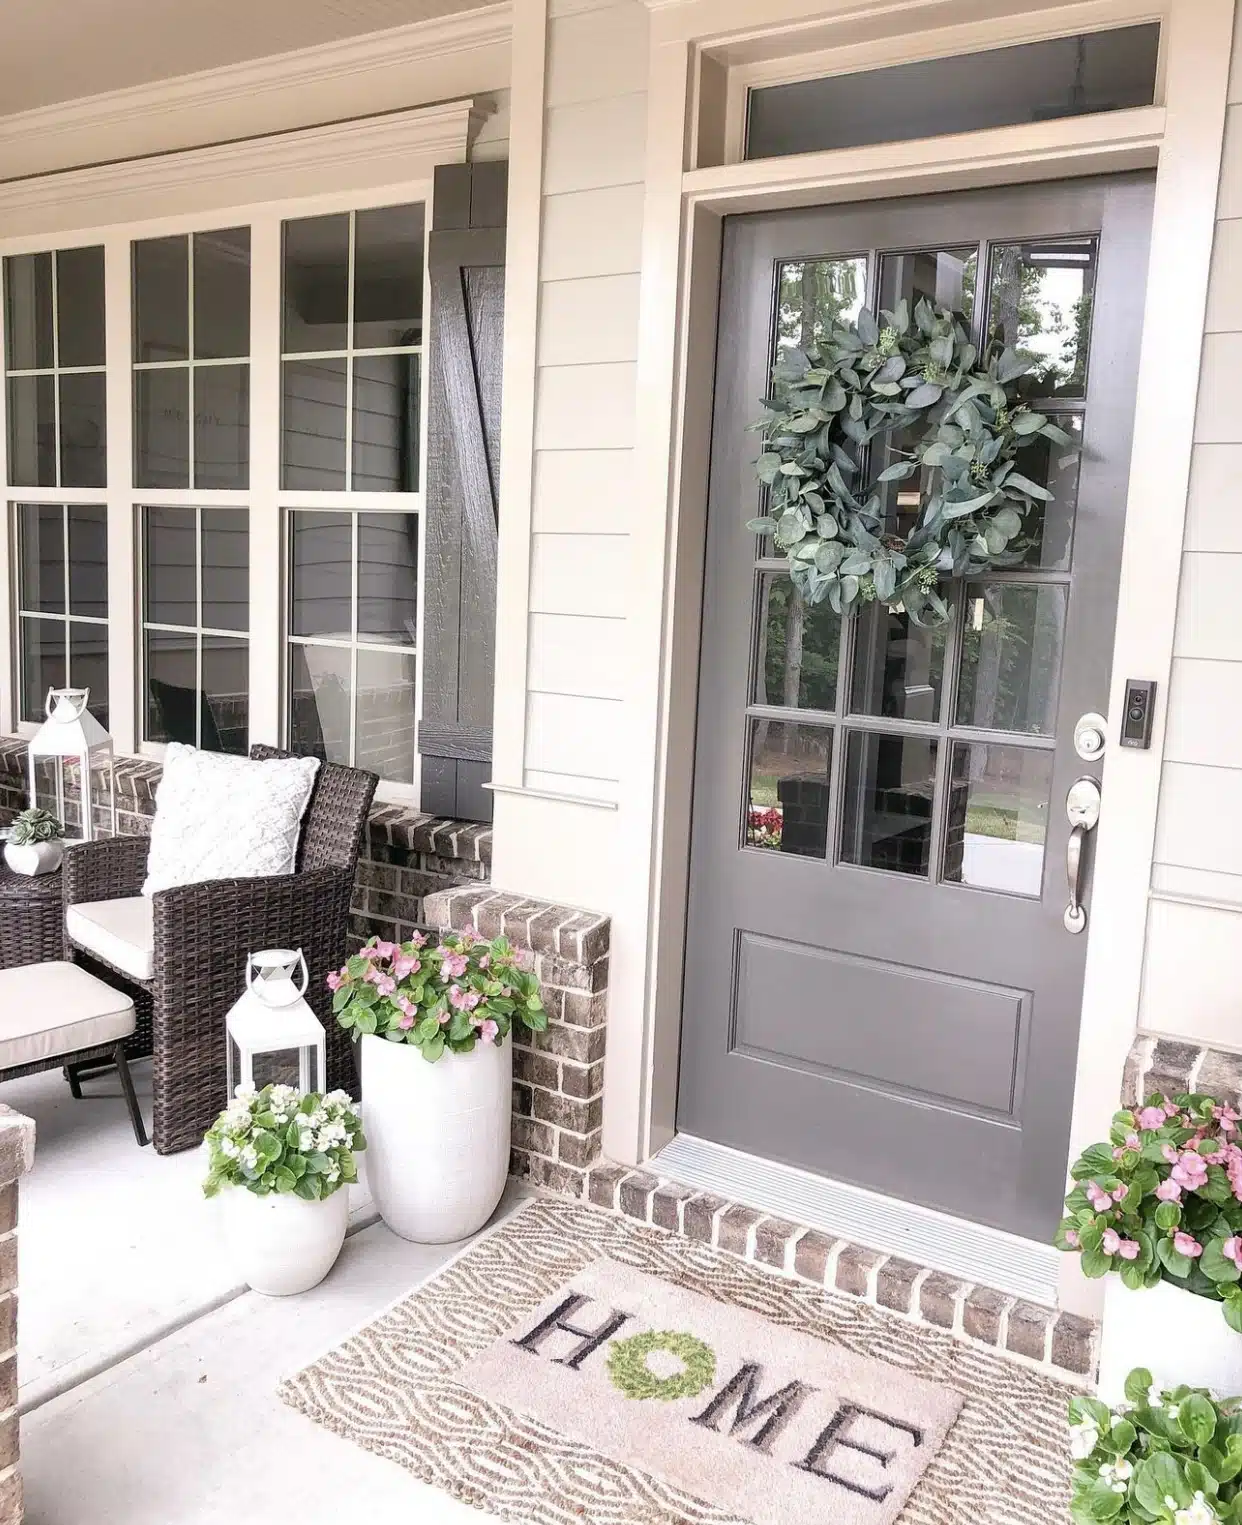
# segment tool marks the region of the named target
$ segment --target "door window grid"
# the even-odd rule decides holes
[[[203,513],[230,515],[248,540],[248,510],[244,508],[181,508],[169,510],[152,504],[139,507],[138,535],[141,552],[141,628],[139,721],[144,742],[182,741],[204,749],[246,754],[248,747],[248,675],[241,694],[210,694],[204,679],[203,650],[235,655],[248,664],[248,563],[240,568],[238,585],[246,589],[245,620],[240,626],[208,625],[203,620],[204,596]],[[169,512],[192,516],[193,550],[193,622],[150,619],[155,580],[151,563],[151,530],[157,526],[151,515]],[[172,714],[169,690],[185,689],[156,676],[157,656],[185,650],[189,642],[193,648],[193,686],[189,706],[179,705]]]
[[[16,656],[18,719],[36,725],[44,721],[46,688],[56,686],[90,687],[90,709],[106,730],[108,721],[107,658],[107,616],[84,615],[76,609],[71,556],[73,534],[70,523],[84,524],[87,517],[106,515],[104,505],[56,505],[14,502],[10,506],[18,572],[16,606],[18,633]],[[43,563],[41,530],[50,515],[60,515],[60,557],[61,597],[44,598],[40,590],[32,589],[27,572],[32,555]],[[58,682],[34,685],[31,681],[34,663],[43,655],[30,647],[36,631],[59,629],[63,648],[63,669]],[[92,650],[85,660],[86,672],[74,672],[74,634],[88,638]],[[107,603],[106,542],[105,555],[101,565],[103,605]],[[105,679],[101,685],[98,664],[102,658]],[[46,604],[62,604],[59,610],[46,608]]]
[[[1064,564],[1051,571],[1035,567],[990,570],[978,580],[961,586],[945,635],[943,674],[933,716],[926,720],[860,713],[853,707],[859,679],[855,667],[863,610],[840,622],[832,709],[751,703],[747,706],[743,808],[740,846],[767,850],[777,847],[838,866],[858,867],[867,872],[893,872],[853,861],[843,837],[851,812],[857,824],[860,802],[846,809],[850,753],[866,753],[866,735],[923,739],[931,748],[932,784],[926,872],[916,875],[920,882],[974,887],[963,873],[958,831],[949,842],[950,781],[955,760],[990,748],[1046,756],[1049,782],[1056,736],[964,724],[958,720],[966,620],[963,606],[981,606],[986,589],[1062,587],[1067,606],[1070,578],[1067,550]],[[804,749],[808,735],[823,733],[827,767],[827,817],[821,832],[803,832],[808,844],[790,848],[766,798],[756,803],[753,787],[758,766],[756,746],[762,729],[775,724],[798,736]],[[770,549],[763,537],[756,537],[752,663],[748,692],[754,697],[765,692],[759,664],[765,649],[760,627],[765,591],[775,574],[788,576],[785,559],[764,554]],[[1086,356],[1075,354],[1075,396],[1029,397],[1029,405],[1081,430],[1086,403]],[[996,246],[980,243],[975,269],[990,272],[986,302],[974,302],[971,327],[975,343],[994,321]],[[774,270],[773,349],[789,343],[782,264]],[[1091,246],[1094,261],[1096,237],[1060,235],[1022,247]],[[867,258],[866,295],[878,290],[886,252],[874,251]],[[979,885],[994,893],[1039,894],[1026,887]],[[824,264],[856,266],[863,257],[848,255],[823,260]],[[1059,681],[1047,696],[1048,713],[1056,715]],[[1059,677],[1060,650],[1056,651],[1056,671]],[[1089,324],[1090,301],[1083,306]],[[1062,630],[1068,610],[1063,605]]]
[[[102,245],[5,257],[3,261],[5,317],[5,368],[8,418],[7,479],[11,487],[107,487],[106,415],[104,399],[99,397],[101,442],[95,469],[87,462],[85,471],[65,472],[65,441],[62,425],[62,378],[106,376],[106,364],[61,365],[60,281],[62,255],[97,257],[102,272]],[[48,260],[51,365],[13,366],[19,298],[15,288],[20,269],[29,269],[33,283],[38,284],[40,261]],[[41,435],[47,409],[40,381],[50,381],[50,451],[41,437],[36,436],[33,469],[18,470],[24,450],[16,435],[21,411],[16,403],[20,390],[32,391],[37,429]],[[38,295],[33,289],[29,294],[32,306],[29,316],[38,327]],[[103,286],[100,280],[98,326],[101,337],[103,330]],[[33,389],[21,389],[22,381],[34,382]],[[69,475],[80,479],[68,482]]]

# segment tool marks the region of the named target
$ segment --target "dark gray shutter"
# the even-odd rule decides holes
[[[428,456],[425,501],[425,540],[423,704],[419,733],[422,808],[432,814],[490,821],[493,801],[485,786],[491,775],[497,547],[497,490],[500,438],[507,163],[437,167],[429,255],[431,304],[427,384]]]

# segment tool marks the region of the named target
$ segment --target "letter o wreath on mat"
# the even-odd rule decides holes
[[[1016,469],[1018,454],[1041,437],[1066,450],[1066,462],[1077,453],[1072,437],[1024,401],[1041,390],[1040,357],[991,342],[981,357],[956,313],[921,298],[911,318],[905,299],[879,318],[863,307],[854,322],[835,320],[819,343],[783,351],[772,372],[773,394],[764,400],[765,417],[751,427],[764,437],[755,472],[768,491],[767,514],[746,524],[749,531],[771,537],[776,554],[787,557],[794,586],[808,604],[827,602],[839,614],[876,600],[920,625],[940,625],[950,617],[941,584],[1022,563],[1029,548],[1024,519],[1037,502],[1050,503],[1054,494]],[[918,505],[908,526],[899,533],[884,488],[918,476]],[[873,445],[882,445],[900,430],[907,438],[889,446],[893,461],[866,483]]]
[[[608,1356],[608,1372],[613,1385],[628,1398],[670,1401],[697,1395],[714,1382],[716,1367],[715,1353],[705,1342],[686,1332],[674,1331],[652,1331],[611,1343]],[[648,1355],[661,1350],[683,1361],[684,1371],[661,1378],[647,1366]]]

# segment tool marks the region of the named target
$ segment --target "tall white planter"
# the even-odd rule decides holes
[[[1109,1275],[1106,1284],[1100,1356],[1099,1397],[1112,1405],[1124,1398],[1124,1380],[1136,1366],[1149,1369],[1158,1385],[1169,1388],[1182,1384],[1210,1389],[1218,1396],[1242,1395],[1242,1336],[1227,1326],[1220,1303],[1187,1292],[1164,1279],[1150,1290],[1128,1291],[1118,1275]]]
[[[342,1187],[323,1200],[307,1201],[291,1193],[273,1193],[261,1196],[239,1186],[229,1186],[221,1194],[225,1234],[237,1271],[254,1291],[279,1297],[304,1292],[320,1283],[337,1260],[348,1224],[348,1188]]]
[[[464,1239],[482,1226],[494,1212],[504,1188],[508,1171],[512,1098],[512,1047],[509,1039],[501,1046],[478,1044],[470,1055],[444,1054],[438,1062],[428,1063],[416,1046],[368,1034],[360,1039],[361,1110],[367,1141],[367,1181],[378,1210],[389,1227],[403,1238],[422,1243],[443,1243]]]

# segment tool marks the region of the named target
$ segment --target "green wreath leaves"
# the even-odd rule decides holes
[[[608,1355],[608,1372],[613,1385],[627,1397],[635,1399],[656,1399],[671,1401],[698,1394],[715,1380],[716,1362],[714,1352],[705,1342],[684,1331],[649,1331],[612,1343]],[[647,1358],[653,1351],[665,1351],[682,1361],[684,1370],[661,1379],[647,1364]]]
[[[837,321],[819,346],[785,351],[773,371],[773,395],[764,400],[765,417],[751,427],[762,432],[764,446],[755,471],[769,491],[767,515],[748,522],[749,530],[771,536],[778,552],[789,558],[792,581],[809,604],[827,601],[840,613],[876,599],[920,624],[940,624],[949,617],[940,583],[1019,563],[1026,549],[1022,536],[1025,517],[1037,501],[1052,501],[1052,493],[1017,470],[1018,453],[1041,437],[1074,453],[1072,437],[1023,402],[1018,383],[1038,362],[1010,348],[993,344],[982,359],[956,314],[921,298],[911,318],[906,300],[877,318],[864,308],[853,323]],[[908,534],[898,533],[885,515],[884,486],[917,476],[922,490],[917,515]],[[873,446],[904,432],[907,441],[893,441],[897,458],[866,485],[863,480]]]

